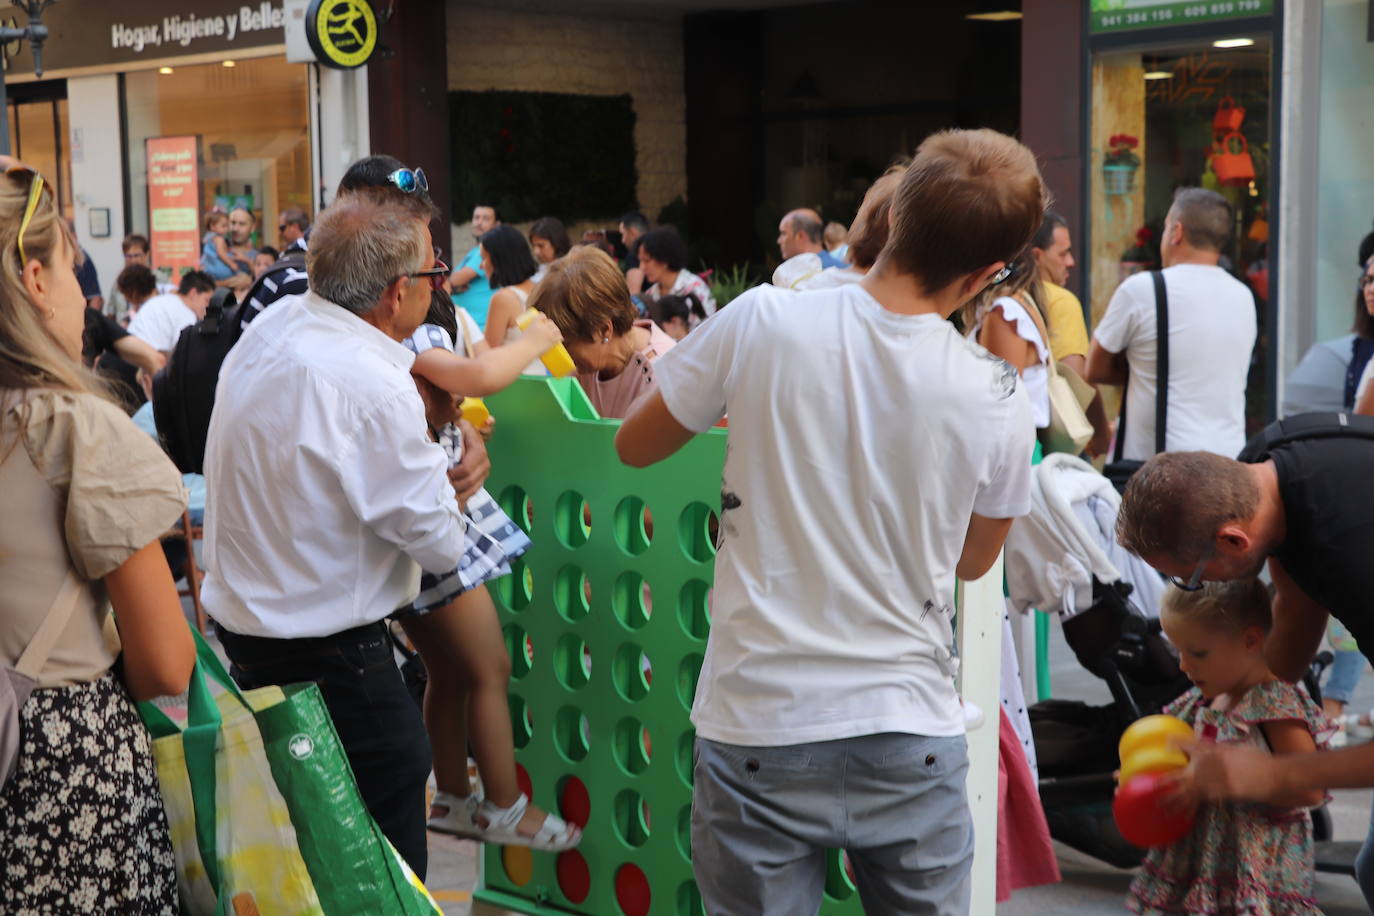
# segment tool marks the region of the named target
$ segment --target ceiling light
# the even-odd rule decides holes
[[[1000,22],[1020,20],[1024,17],[1020,11],[1008,10],[982,13],[967,14],[965,18],[971,20],[990,22]]]
[[[160,68],[159,69],[158,73],[165,75],[169,75],[173,73],[173,68],[165,66]]]
[[[232,68],[236,67],[236,62],[233,60],[226,60],[222,62],[222,67],[228,68]]]
[[[1234,38],[1214,41],[1213,46],[1220,49],[1225,49],[1247,47],[1255,45],[1255,40],[1251,38]]]
[[[1172,71],[1156,70],[1158,71],[1153,71],[1145,72],[1143,78],[1146,80],[1160,80],[1173,78],[1174,75]]]

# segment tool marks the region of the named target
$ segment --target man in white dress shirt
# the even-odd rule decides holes
[[[398,342],[413,333],[428,312],[435,264],[425,200],[359,192],[340,199],[315,223],[307,262],[311,290],[273,305],[252,323],[222,365],[207,442],[206,575],[203,600],[217,623],[236,678],[245,688],[308,681],[319,683],[363,796],[385,834],[419,876],[426,872],[424,790],[432,759],[423,723],[394,662],[383,619],[416,597],[421,569],[440,574],[455,569],[463,554],[463,523],[444,451],[429,439],[422,403],[409,371],[414,356]]]

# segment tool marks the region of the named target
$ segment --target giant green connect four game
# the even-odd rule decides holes
[[[599,419],[573,379],[523,379],[488,402],[498,424],[489,449],[492,462],[488,491],[531,536],[535,545],[492,590],[513,664],[510,701],[521,783],[537,804],[585,827],[580,848],[558,855],[513,847],[487,847],[477,900],[524,913],[568,912],[598,916],[699,916],[703,911],[690,866],[690,819],[693,734],[688,715],[707,640],[720,476],[727,441],[724,429],[696,437],[673,458],[647,469],[629,469],[618,461],[612,442],[619,421]],[[830,854],[824,914],[863,912],[838,851]]]

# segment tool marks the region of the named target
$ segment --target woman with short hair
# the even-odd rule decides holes
[[[542,279],[549,264],[568,253],[572,246],[565,227],[561,221],[554,217],[546,216],[535,221],[529,231],[529,241],[536,261],[539,265],[533,279],[537,283]]]
[[[715,313],[717,307],[709,286],[701,277],[686,269],[688,254],[687,245],[673,226],[663,226],[649,231],[640,239],[639,257],[645,281],[651,285],[643,294],[646,301],[653,302],[665,295],[695,294],[701,303],[707,317]]]
[[[577,379],[601,417],[623,418],[638,396],[654,386],[653,362],[676,342],[651,321],[639,319],[620,269],[609,255],[589,246],[580,246],[554,263],[531,297],[529,305],[549,316],[564,334],[564,344],[577,367]]]

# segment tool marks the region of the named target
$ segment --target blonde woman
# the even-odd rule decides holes
[[[80,256],[42,177],[23,167],[12,165],[0,180],[0,661],[14,666],[50,615],[69,617],[37,674],[36,686],[18,712],[19,750],[16,768],[0,789],[0,896],[6,912],[178,913],[174,858],[147,735],[132,702],[185,691],[194,662],[194,648],[159,541],[185,509],[186,497],[179,474],[150,438],[139,431],[80,362],[85,301],[73,269]],[[122,651],[102,636],[112,605]]]

